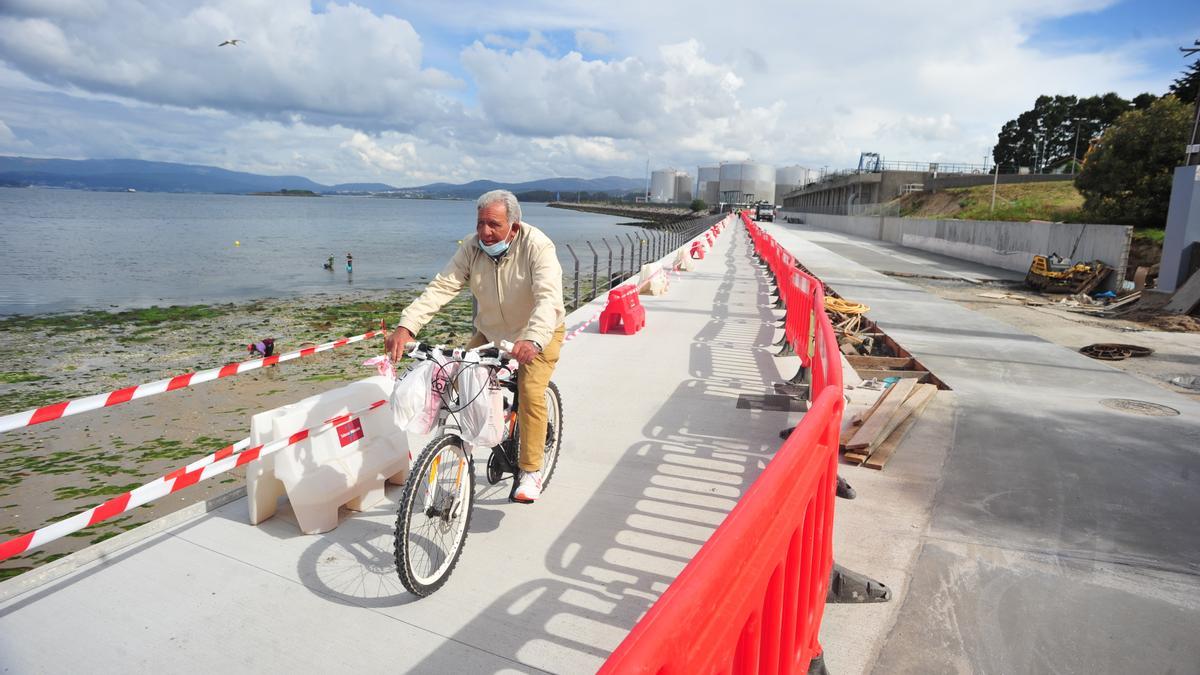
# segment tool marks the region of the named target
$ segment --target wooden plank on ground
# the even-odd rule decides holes
[[[867,459],[859,463],[875,470],[882,470],[912,427],[919,418],[923,411],[935,397],[936,387],[912,411],[907,417]],[[909,398],[910,403],[921,394],[915,393]]]
[[[856,465],[860,465],[869,457],[863,453],[851,451],[844,454],[843,457],[849,462]]]
[[[889,387],[882,390],[872,405],[868,408],[855,414],[851,419],[846,428],[842,430],[839,440],[839,445],[844,447],[857,430],[874,412],[888,395],[893,388]]]
[[[1189,279],[1175,291],[1170,300],[1164,307],[1164,311],[1188,314],[1200,303],[1200,270],[1191,275]]]
[[[881,369],[910,369],[914,364],[914,359],[910,357],[885,357],[854,355],[846,358],[852,367],[858,368],[860,366],[868,368]]]
[[[911,378],[920,379],[925,377],[928,373],[927,371],[909,370],[866,369],[859,368],[855,370],[863,380],[875,378],[881,380],[890,377],[896,377],[904,379]]]
[[[886,399],[864,423],[845,447],[849,450],[854,450],[866,448],[872,445],[871,441],[887,426],[889,420],[899,409],[917,384],[917,380],[905,378],[899,381],[890,387]]]
[[[869,440],[869,444],[864,448],[857,449],[871,456],[881,444],[885,442],[895,429],[908,418],[917,407],[922,405],[936,393],[936,385],[918,385],[904,402],[889,419],[881,431],[873,438]]]

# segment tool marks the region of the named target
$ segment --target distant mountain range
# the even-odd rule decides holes
[[[516,193],[537,192],[563,193],[565,199],[577,192],[618,194],[643,189],[643,180],[612,176],[593,179],[569,178],[549,178],[518,183],[505,183],[481,179],[463,184],[438,183],[400,188],[381,183],[350,183],[323,185],[301,176],[271,176],[232,171],[208,166],[126,159],[92,160],[45,159],[0,156],[0,186],[38,186],[110,191],[190,192],[235,194],[289,190],[309,190],[320,193],[384,193],[390,196],[420,198],[452,198],[473,199],[490,189],[507,189]]]

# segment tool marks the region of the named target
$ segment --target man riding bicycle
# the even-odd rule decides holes
[[[529,504],[540,497],[543,454],[547,430],[546,389],[556,365],[563,341],[565,312],[562,294],[562,272],[552,240],[539,230],[521,221],[521,208],[515,196],[507,190],[491,190],[477,200],[476,234],[463,239],[452,259],[403,312],[398,327],[387,340],[387,350],[393,361],[398,363],[405,347],[439,310],[468,287],[476,300],[475,330],[468,347],[504,340],[513,343],[512,356],[521,364],[517,372],[520,479],[512,499]]]

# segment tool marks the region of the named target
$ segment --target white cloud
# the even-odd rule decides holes
[[[518,6],[463,0],[449,13],[443,6],[404,0],[388,3],[392,16],[344,1],[314,9],[308,0],[161,0],[0,0],[0,148],[24,142],[45,156],[124,156],[208,163],[240,170],[305,174],[324,183],[371,179],[405,186],[435,180],[528,179],[554,175],[641,175],[647,155],[655,166],[693,167],[729,159],[753,159],[778,164],[852,166],[864,149],[898,160],[980,161],[1002,123],[1029,107],[1039,93],[1162,92],[1175,73],[1154,72],[1146,65],[1148,49],[1174,50],[1174,43],[1086,40],[1065,47],[1039,44],[1032,37],[1044,21],[1111,5],[1112,0],[1021,0],[984,4],[944,0],[914,0],[902,5],[880,2],[851,13],[841,6],[747,0],[733,22],[725,8],[707,4],[526,0]],[[216,43],[235,36],[245,43],[217,49]],[[480,15],[488,17],[486,35],[478,29]]]
[[[601,55],[610,53],[614,51],[615,47],[610,37],[604,32],[587,29],[575,30],[574,37],[576,46],[582,51]]]
[[[197,7],[182,0],[144,4],[130,0],[111,0],[105,12],[86,20],[70,16],[0,16],[0,57],[31,77],[55,84],[157,104],[214,108],[263,116],[283,116],[298,112],[338,120],[358,119],[405,128],[447,114],[438,93],[460,86],[449,74],[422,65],[422,41],[409,22],[390,16],[379,16],[357,5],[328,4],[322,13],[314,13],[306,1],[219,2]],[[217,47],[219,42],[232,38],[245,40],[240,46]]]
[[[493,47],[504,49],[516,49],[520,48],[522,43],[510,37],[493,33],[489,33],[484,35],[482,39],[483,43]]]
[[[20,139],[4,121],[0,119],[0,152],[14,152],[23,153],[28,152],[34,149],[33,145],[26,140]]]
[[[351,149],[366,165],[391,173],[405,174],[409,172],[418,159],[414,143],[410,142],[395,143],[388,147],[384,147],[362,132],[355,132],[348,141],[342,143],[341,147]]]

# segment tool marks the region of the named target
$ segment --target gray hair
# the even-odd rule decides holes
[[[522,215],[521,208],[515,195],[510,191],[501,189],[497,189],[485,193],[478,198],[477,203],[477,210],[481,210],[497,202],[501,202],[505,205],[508,223],[510,224],[521,221]]]

